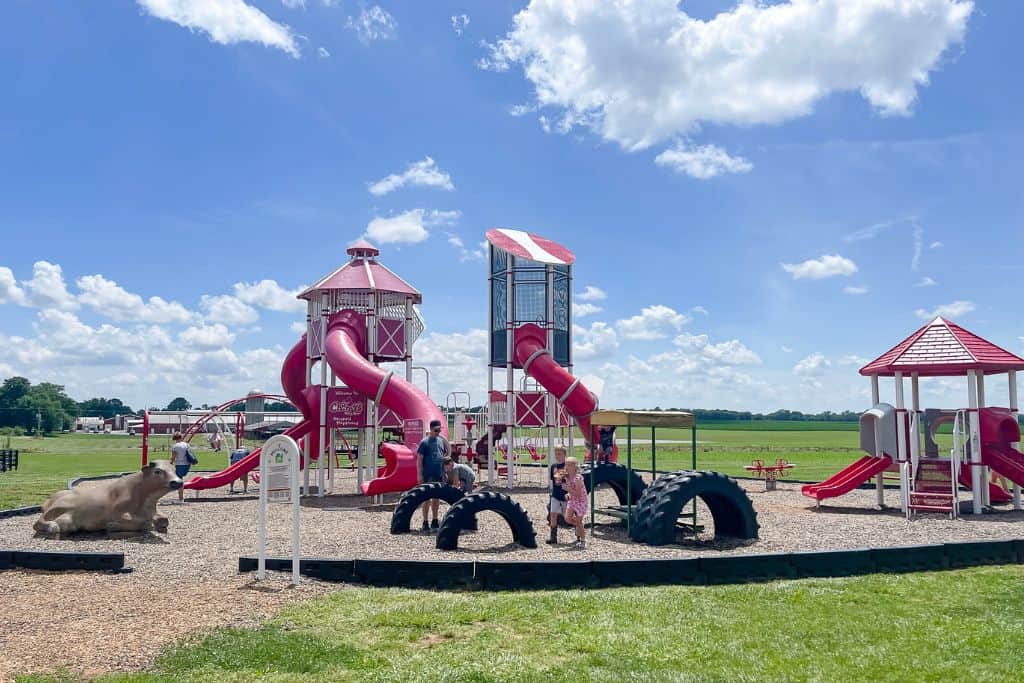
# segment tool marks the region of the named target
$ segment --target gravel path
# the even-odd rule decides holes
[[[252,575],[237,573],[237,557],[256,553],[257,507],[255,497],[230,496],[223,490],[206,491],[182,505],[161,503],[161,510],[170,518],[169,534],[137,538],[110,539],[98,533],[60,542],[32,537],[33,516],[0,520],[1,548],[124,552],[131,574],[55,573],[19,570],[0,573],[0,682],[17,673],[63,667],[88,674],[145,667],[166,644],[188,634],[217,626],[254,623],[289,603],[339,588],[308,579],[297,589],[287,588],[287,576],[271,572],[267,585],[255,585]],[[459,551],[436,551],[432,534],[389,535],[389,524],[395,496],[387,497],[383,505],[373,506],[362,496],[347,495],[303,500],[303,555],[351,558],[466,559],[615,559],[653,557],[692,557],[704,554],[781,552],[1024,537],[1024,512],[1005,512],[951,521],[946,516],[926,515],[909,522],[896,510],[874,511],[874,491],[856,491],[815,511],[812,502],[799,494],[799,485],[780,482],[778,491],[765,494],[762,482],[743,482],[758,512],[762,538],[754,543],[714,543],[711,528],[702,538],[659,549],[629,542],[623,528],[612,518],[600,516],[588,551],[544,544],[547,492],[524,488],[511,493],[529,513],[538,531],[539,548],[530,550],[511,545],[508,527],[494,514],[481,515],[479,532],[462,534]],[[270,506],[269,553],[288,555],[288,506]],[[598,507],[616,502],[610,491],[598,490]],[[886,491],[886,504],[898,505],[898,492]],[[570,541],[572,530],[562,529],[559,540]],[[352,491],[355,483],[339,480],[339,486]],[[700,515],[710,525],[710,515]]]

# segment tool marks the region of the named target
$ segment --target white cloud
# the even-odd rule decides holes
[[[573,307],[573,313],[575,317],[580,318],[596,314],[603,310],[601,307],[594,304],[586,303],[575,303]]]
[[[466,27],[471,23],[469,15],[463,14],[458,15],[452,15],[450,19],[453,29],[458,36],[462,36]]]
[[[468,249],[460,237],[449,233],[448,238],[448,243],[459,251],[459,262],[464,262],[484,259],[487,254],[487,242],[483,241],[475,249]]]
[[[872,239],[882,232],[902,222],[904,219],[892,219],[894,220],[881,221],[855,231],[847,235],[843,239],[847,242],[851,242]]]
[[[510,107],[508,111],[511,116],[516,117],[520,117],[537,111],[537,106],[534,104],[518,104]]]
[[[592,322],[589,328],[578,325],[573,325],[573,346],[574,360],[583,361],[609,357],[618,349],[619,345],[618,337],[614,329],[605,322]]]
[[[645,306],[639,315],[617,321],[616,328],[618,332],[624,339],[635,340],[654,340],[668,337],[671,332],[679,330],[683,325],[689,321],[688,317],[667,306],[661,305]]]
[[[513,28],[490,49],[480,66],[500,71],[518,63],[533,86],[538,103],[559,110],[566,126],[584,125],[627,149],[641,149],[678,135],[687,135],[704,123],[741,125],[775,124],[811,114],[817,102],[835,92],[857,92],[883,115],[909,115],[918,94],[949,48],[962,42],[974,4],[968,0],[802,0],[780,3],[744,2],[707,20],[692,18],[673,0],[534,0],[514,17]]]
[[[791,264],[785,263],[781,264],[783,270],[791,274],[794,280],[807,279],[817,280],[837,276],[850,276],[858,271],[856,264],[851,260],[837,254],[833,255],[824,255],[818,259],[810,259],[798,264]]]
[[[355,31],[361,42],[366,43],[376,40],[391,39],[395,37],[397,23],[392,15],[378,5],[367,8],[363,7],[358,18],[348,17],[346,26]]]
[[[203,349],[216,349],[232,345],[236,337],[225,325],[218,323],[210,325],[201,322],[199,325],[190,327],[179,333],[178,338],[181,343],[192,348]]]
[[[576,299],[587,302],[600,301],[604,300],[608,297],[605,291],[593,285],[587,285],[582,293],[576,295]]]
[[[282,4],[287,8],[292,9],[305,8],[305,0],[282,0]]]
[[[964,300],[958,300],[951,303],[941,305],[930,311],[922,309],[918,309],[914,312],[921,320],[931,320],[938,316],[949,319],[956,318],[967,314],[976,309],[975,303]]]
[[[709,314],[708,310],[704,306],[698,305],[691,308],[691,312],[697,314],[708,316]]]
[[[290,330],[300,335],[307,333],[307,327],[305,322],[299,322],[297,321],[290,324]]]
[[[76,310],[79,306],[78,300],[68,292],[64,279],[61,266],[41,260],[34,263],[32,280],[21,282],[29,305],[39,308],[53,308],[61,310]]]
[[[924,276],[913,286],[918,287],[928,287],[935,286],[938,284],[932,277]]]
[[[194,32],[198,31],[205,32],[214,42],[227,45],[243,42],[256,42],[268,47],[278,48],[295,57],[300,56],[294,35],[288,26],[273,21],[263,12],[241,0],[137,0],[138,4],[151,16],[177,24]]]
[[[317,53],[320,58],[328,58],[331,56],[329,51],[324,47],[317,47]]]
[[[116,321],[127,321],[165,323],[187,323],[193,318],[193,314],[181,304],[175,301],[168,301],[158,296],[151,297],[146,301],[139,295],[127,291],[114,281],[106,278],[101,274],[83,276],[77,280],[76,284],[82,292],[78,297],[80,302],[102,315]]]
[[[369,192],[375,196],[382,196],[405,186],[433,187],[449,191],[454,191],[455,187],[448,172],[439,169],[434,159],[428,156],[421,161],[412,163],[401,173],[391,174],[369,185]]]
[[[798,375],[812,377],[821,375],[825,370],[831,366],[831,362],[822,354],[816,352],[800,360],[793,368],[793,372]]]
[[[203,295],[200,302],[200,306],[205,312],[205,316],[208,321],[234,326],[249,325],[256,322],[259,318],[258,312],[252,307],[232,295]]]
[[[850,295],[862,295],[868,293],[869,289],[865,286],[846,286],[843,290],[844,293]]]
[[[747,173],[753,169],[753,164],[743,157],[731,156],[723,149],[714,145],[693,146],[683,141],[677,141],[674,147],[664,150],[655,157],[655,164],[668,167],[677,173],[684,174],[699,180],[707,180],[723,174]]]
[[[911,270],[916,271],[919,269],[921,254],[923,246],[923,238],[924,234],[923,229],[914,222],[912,232],[913,240],[913,252],[911,264]]]
[[[795,349],[792,348],[784,345],[782,345],[779,349],[785,353],[794,353]]]
[[[307,310],[305,301],[296,298],[305,288],[304,284],[292,290],[284,289],[274,279],[264,279],[254,283],[242,282],[233,284],[234,294],[237,299],[245,303],[272,311],[298,313],[303,313]]]
[[[934,241],[930,243],[929,248],[932,249],[936,249],[941,248],[944,246],[943,242],[939,241]]]
[[[414,350],[416,363],[429,368],[431,395],[437,400],[453,390],[470,391],[473,402],[480,402],[486,388],[488,335],[485,329],[474,328],[466,332],[443,333],[431,332],[418,339]],[[423,388],[421,372],[414,375],[417,386]]]
[[[0,304],[5,304],[9,303],[23,305],[27,305],[27,299],[24,290],[18,286],[15,276],[10,268],[0,266]]]
[[[853,354],[849,354],[841,357],[837,362],[838,365],[843,366],[858,366],[858,367],[866,365],[870,360]]]
[[[672,343],[687,356],[696,357],[711,364],[726,365],[760,364],[761,360],[758,354],[747,347],[740,341],[735,339],[715,344],[710,343],[710,337],[706,334],[695,334],[685,333],[675,337]]]
[[[440,211],[434,210],[429,212],[423,209],[413,209],[390,217],[376,217],[368,223],[365,236],[369,239],[382,244],[393,243],[401,243],[412,244],[422,242],[430,236],[427,228],[454,224],[461,217],[461,211]]]

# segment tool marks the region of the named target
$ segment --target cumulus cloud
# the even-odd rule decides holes
[[[458,251],[460,262],[474,261],[484,259],[487,255],[487,242],[483,241],[475,248],[467,248],[462,240],[459,236],[449,233],[448,238],[448,243]]]
[[[434,159],[427,155],[423,160],[412,163],[401,173],[393,173],[375,182],[369,184],[368,189],[373,196],[382,196],[406,186],[431,187],[449,191],[453,191],[455,187],[451,179],[450,174],[438,168]]]
[[[324,47],[317,47],[317,55],[321,58],[329,58],[331,55],[329,51]]]
[[[368,239],[384,244],[389,243],[401,243],[412,244],[422,242],[430,236],[428,228],[433,227],[453,224],[462,216],[460,211],[427,211],[423,209],[413,209],[390,217],[375,217],[368,223],[365,235]]]
[[[573,325],[573,348],[574,358],[578,361],[592,360],[611,356],[619,348],[619,341],[615,330],[605,322],[592,322],[589,328],[578,325]]]
[[[762,362],[758,354],[750,349],[737,339],[729,340],[715,344],[711,343],[708,335],[683,333],[673,339],[673,344],[689,356],[699,356],[704,360],[715,364],[728,365],[754,365]]]
[[[849,259],[836,254],[834,255],[824,255],[818,259],[810,259],[797,264],[784,263],[780,265],[786,272],[791,274],[794,280],[807,279],[818,280],[836,276],[850,276],[858,271],[856,264]]]
[[[232,345],[237,335],[230,332],[225,325],[218,323],[210,325],[201,322],[199,325],[190,327],[179,333],[178,338],[181,343],[192,348],[203,349],[219,348]]]
[[[723,174],[731,174],[746,173],[753,169],[753,164],[743,157],[731,156],[723,149],[714,145],[693,146],[685,142],[677,141],[674,147],[665,150],[655,157],[655,164],[669,168],[676,172],[700,180],[707,180]]]
[[[958,300],[951,303],[940,305],[933,310],[918,309],[914,312],[921,320],[931,320],[937,317],[941,317],[949,319],[957,318],[975,310],[976,306],[973,302],[965,300]]]
[[[843,290],[844,293],[848,295],[862,295],[868,293],[869,289],[865,286],[846,286]]]
[[[5,304],[9,303],[23,305],[27,305],[27,299],[24,290],[19,286],[11,268],[0,266],[0,304]]]
[[[349,16],[346,25],[350,29],[355,31],[360,41],[366,43],[377,40],[394,39],[397,28],[397,23],[392,15],[378,5],[362,9],[358,17]]]
[[[158,296],[153,296],[144,301],[140,295],[129,292],[112,280],[107,279],[102,274],[82,276],[75,283],[81,291],[79,301],[101,315],[116,321],[133,321],[163,323],[185,323],[193,319],[193,314],[181,304],[175,301],[168,301]]]
[[[296,298],[305,288],[304,284],[292,290],[284,288],[272,279],[264,279],[253,283],[244,282],[234,283],[233,288],[235,297],[242,302],[268,310],[280,312],[301,313],[306,312],[306,303]]]
[[[928,287],[935,286],[938,284],[932,277],[924,276],[913,286],[918,287]]]
[[[582,293],[577,294],[575,298],[581,301],[589,302],[606,300],[607,296],[605,291],[593,285],[587,285]]]
[[[61,266],[41,260],[34,263],[33,268],[33,275],[31,279],[22,283],[28,305],[40,308],[53,308],[61,310],[76,310],[80,307],[77,299],[68,291],[65,283]]]
[[[465,14],[460,14],[458,15],[452,15],[450,19],[452,27],[456,34],[461,37],[463,34],[465,29],[470,23],[470,17]]]
[[[794,365],[793,371],[795,374],[807,377],[815,377],[821,375],[825,370],[831,366],[831,361],[821,353],[817,352],[802,359]]]
[[[616,328],[618,332],[624,339],[635,340],[654,340],[668,337],[672,332],[678,330],[689,321],[688,317],[667,306],[661,305],[645,306],[639,315],[617,321]]]
[[[479,66],[500,71],[519,65],[533,86],[538,104],[560,111],[560,130],[582,125],[629,150],[640,149],[691,131],[706,123],[722,125],[776,124],[811,114],[817,103],[834,92],[857,92],[882,115],[910,115],[918,93],[940,65],[943,54],[962,42],[975,4],[969,0],[799,0],[777,3],[743,2],[706,20],[691,17],[677,0],[534,0],[514,17],[512,29],[489,49]]]
[[[601,307],[590,303],[574,303],[573,310],[575,317],[580,318],[596,314],[603,310]]]
[[[205,316],[208,321],[222,323],[235,326],[254,324],[259,318],[258,312],[252,307],[232,295],[203,295],[200,301],[200,306],[205,312]]]
[[[242,42],[254,42],[281,50],[295,57],[300,56],[296,38],[288,26],[273,21],[263,12],[242,0],[137,0],[140,7],[153,17],[180,25],[194,32],[205,32],[213,42],[226,45]]]

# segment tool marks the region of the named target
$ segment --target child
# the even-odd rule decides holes
[[[564,479],[562,485],[567,492],[568,500],[565,516],[566,521],[576,527],[577,543],[581,549],[586,549],[587,545],[583,521],[588,509],[587,493],[582,475],[579,471],[578,460],[574,457],[568,457],[565,462]]]
[[[555,461],[549,468],[549,478],[551,482],[551,488],[549,500],[549,518],[550,536],[547,543],[551,545],[557,544],[558,515],[566,516],[567,498],[566,491],[562,484],[566,458],[566,448],[560,445],[555,447],[554,455]]]

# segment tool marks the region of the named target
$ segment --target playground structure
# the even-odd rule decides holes
[[[412,383],[412,346],[423,330],[423,323],[415,306],[423,301],[420,293],[378,261],[379,249],[361,239],[348,248],[349,261],[298,295],[307,305],[306,332],[285,357],[280,378],[288,401],[300,411],[302,419],[283,433],[299,441],[303,454],[303,494],[310,494],[310,468],[305,466],[326,452],[334,454],[343,442],[343,430],[357,430],[357,485],[361,493],[368,496],[404,491],[418,483],[414,451],[430,420],[443,418],[440,408]],[[259,462],[260,448],[220,473],[190,479],[185,488],[202,489],[222,486],[250,472]],[[333,482],[334,457],[317,468],[317,496],[325,496],[327,478]],[[404,363],[404,379],[379,367],[378,363]],[[385,429],[402,437],[402,442],[380,441],[380,435]],[[382,469],[377,467],[377,451],[386,463]],[[442,434],[448,436],[448,423],[442,420]]]
[[[971,513],[980,515],[991,504],[1012,502],[1014,510],[1021,510],[1021,487],[1024,483],[1024,455],[1019,452],[1020,430],[1017,420],[1018,404],[1015,373],[1024,368],[1023,359],[939,316],[862,368],[859,374],[870,377],[873,407],[860,416],[860,445],[868,454],[821,483],[804,486],[801,492],[817,501],[843,495],[874,478],[879,506],[884,506],[884,473],[893,471],[898,475],[901,509],[908,517],[917,512],[944,512],[956,517],[959,513],[959,489],[961,484],[971,491]],[[967,377],[968,407],[949,411],[921,410],[919,380],[923,377]],[[986,407],[985,376],[1004,373],[1008,376],[1009,408]],[[953,448],[949,457],[942,457],[934,437],[939,426],[953,421]],[[880,402],[880,377],[894,377],[895,405]],[[911,378],[911,405],[908,411],[905,400],[904,377]],[[1012,495],[993,479],[993,475],[1012,481]]]

